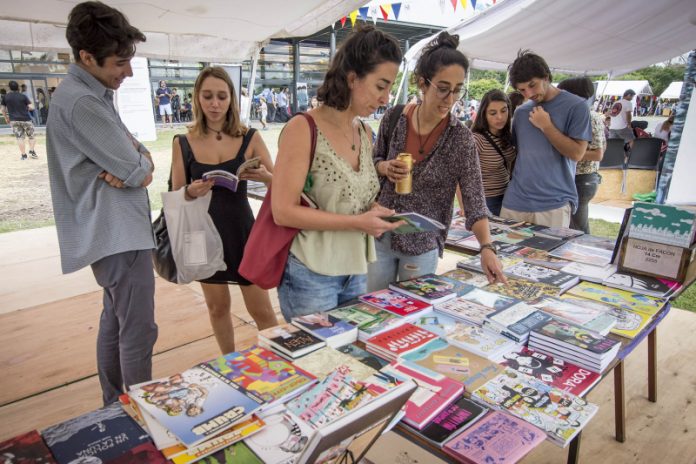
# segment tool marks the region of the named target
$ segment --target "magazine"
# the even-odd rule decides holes
[[[398,213],[392,216],[384,217],[382,219],[388,222],[396,222],[402,220],[407,223],[397,228],[392,232],[399,234],[407,234],[409,233],[441,231],[447,228],[441,223],[435,220],[414,212],[408,212],[406,213]]]
[[[250,169],[257,169],[260,165],[260,158],[255,157],[247,160],[242,163],[234,174],[224,170],[213,170],[206,172],[202,175],[202,180],[213,180],[215,186],[218,186],[226,188],[234,192],[237,190],[241,175],[246,171]]]

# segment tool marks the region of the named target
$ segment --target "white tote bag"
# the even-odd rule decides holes
[[[208,211],[212,195],[210,191],[204,196],[191,201],[186,201],[184,187],[176,191],[161,193],[164,212],[174,260],[176,264],[178,283],[186,283],[210,277],[218,271],[226,269],[223,254],[223,243]]]

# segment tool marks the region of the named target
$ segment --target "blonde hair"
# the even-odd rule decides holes
[[[189,128],[191,135],[201,136],[208,133],[207,125],[204,113],[200,107],[199,100],[200,91],[204,80],[210,77],[221,79],[227,84],[230,95],[230,103],[221,132],[233,137],[244,136],[249,129],[242,124],[240,119],[236,94],[234,86],[227,72],[222,67],[216,66],[204,68],[197,77],[193,91],[192,105],[193,121]]]

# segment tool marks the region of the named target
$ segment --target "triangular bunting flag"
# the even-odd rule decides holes
[[[393,3],[392,5],[392,9],[394,13],[395,19],[396,20],[398,21],[401,5],[401,3]]]
[[[360,18],[364,21],[367,21],[368,17],[368,13],[369,9],[368,7],[363,7],[358,9]]]
[[[452,6],[453,4],[454,11],[456,11],[457,3],[458,3],[457,0],[451,0]]]
[[[466,9],[467,4],[467,0],[461,0],[461,2],[463,9]]]
[[[476,5],[476,0],[471,0],[472,7],[475,11]]]
[[[388,21],[389,13],[391,10],[391,4],[387,4],[383,5],[380,5],[380,9],[382,14],[382,16],[385,21]]]
[[[341,26],[344,27],[347,19],[347,17],[345,16],[341,18],[340,23],[341,21]]]
[[[350,17],[352,28],[353,26],[354,28],[358,13],[358,12],[356,9],[355,11],[351,12],[349,16]]]

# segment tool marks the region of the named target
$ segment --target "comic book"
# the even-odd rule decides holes
[[[374,368],[345,352],[339,350],[347,347],[351,349],[355,345],[346,345],[337,349],[328,346],[307,355],[294,361],[293,364],[306,371],[310,372],[318,378],[324,378],[336,368],[336,366],[345,365],[349,367],[354,378],[360,381],[364,380],[372,375],[384,365],[386,365],[388,361],[383,361]],[[380,358],[368,353],[370,357],[377,359]]]
[[[611,263],[612,251],[605,250],[601,248],[580,245],[571,241],[564,244],[549,252],[549,255],[555,257],[571,261],[599,266],[605,266]]]
[[[441,313],[445,313],[457,319],[474,324],[479,326],[482,325],[485,316],[495,311],[495,309],[460,298],[452,300],[448,301],[437,306],[437,312]]]
[[[626,338],[632,339],[641,332],[643,328],[649,324],[653,317],[640,311],[634,311],[600,302],[566,294],[561,296],[560,299],[575,305],[592,308],[605,311],[616,319],[616,323],[610,332]]]
[[[50,451],[39,434],[35,429],[31,431],[11,438],[0,443],[0,455],[5,457],[12,456],[12,459],[8,459],[9,464],[18,463],[30,463],[57,464]]]
[[[671,205],[651,203],[636,202],[633,207],[628,228],[629,237],[670,245],[689,248],[694,241],[696,233],[696,212]]]
[[[330,311],[329,314],[335,317],[358,327],[358,340],[364,341],[373,336],[400,325],[408,321],[409,318],[402,318],[391,312],[380,309],[365,303],[358,303],[338,308]]]
[[[561,299],[549,297],[545,297],[529,304],[530,305],[558,319],[579,325],[589,330],[605,335],[615,326],[617,321],[615,317],[608,312],[582,306],[575,305],[567,301]]]
[[[579,279],[578,276],[560,271],[524,262],[521,262],[504,268],[503,272],[507,275],[555,286],[564,290],[578,283]]]
[[[291,359],[295,359],[312,352],[325,346],[326,342],[292,324],[281,324],[276,326],[265,329],[258,332],[258,341],[261,346],[274,350],[280,354]]]
[[[489,284],[489,282],[486,275],[480,272],[476,272],[459,268],[458,268],[445,272],[440,276],[460,281],[468,286],[457,290],[458,297],[470,290],[469,286],[478,287],[482,287]]]
[[[415,349],[433,339],[437,338],[437,335],[410,323],[406,323],[402,325],[370,338],[366,343],[366,350],[388,360],[393,361],[405,353]]]
[[[317,313],[292,318],[291,323],[299,327],[303,330],[326,342],[327,346],[336,347],[355,342],[358,336],[358,331],[357,327],[326,312],[319,312]]]
[[[408,316],[415,313],[432,309],[432,305],[416,299],[399,292],[387,289],[384,289],[362,295],[358,298],[363,302],[384,310],[391,312],[400,316]]]
[[[531,301],[546,296],[550,296],[554,297],[560,295],[562,291],[559,287],[552,285],[509,276],[506,276],[507,283],[495,283],[482,287],[482,290],[491,292],[517,299],[523,301]]]
[[[458,400],[450,404],[442,411],[434,417],[432,421],[421,430],[415,432],[435,445],[441,446],[446,441],[465,430],[477,421],[489,410],[474,402],[467,398],[463,397]]]
[[[629,310],[639,311],[647,314],[653,317],[665,304],[667,300],[649,296],[640,293],[612,288],[599,284],[587,282],[581,282],[580,284],[568,290],[567,294],[575,296],[597,301]]]
[[[514,298],[503,296],[499,294],[486,291],[479,288],[475,288],[459,297],[458,299],[464,300],[496,310],[504,309],[520,302],[521,301]]]
[[[584,428],[592,417],[596,414],[598,407],[566,391],[561,390],[546,384],[534,378],[508,368],[503,372],[472,393],[472,399],[499,410],[507,412],[545,431],[550,439],[555,443],[564,447]]]
[[[518,304],[499,310],[488,315],[484,321],[483,326],[501,334],[519,343],[526,343],[532,330],[540,325],[545,323],[551,319],[551,316],[538,310],[535,308],[524,303],[518,303]]]
[[[265,463],[283,464],[294,464],[315,431],[312,427],[284,408],[283,410],[265,417],[266,427],[258,433],[246,439],[244,443]]]
[[[389,289],[431,304],[437,304],[455,298],[457,294],[454,289],[455,285],[450,281],[444,279],[434,274],[427,274],[412,279],[395,282],[389,284]]]

